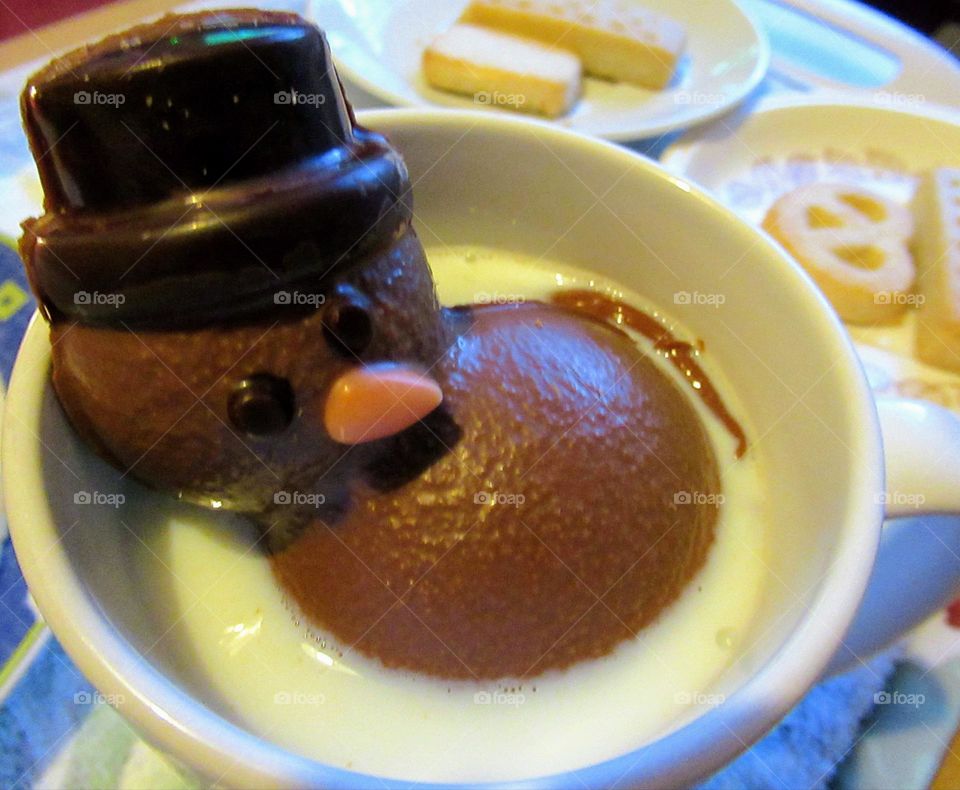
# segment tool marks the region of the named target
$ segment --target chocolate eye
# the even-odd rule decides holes
[[[292,389],[287,380],[267,374],[258,374],[243,380],[231,393],[228,404],[228,413],[230,420],[236,428],[251,436],[260,436],[278,433],[285,429],[293,419],[295,408],[295,401]]]
[[[337,285],[325,305],[323,320],[325,337],[330,346],[338,353],[348,358],[357,357],[367,349],[373,337],[373,326],[371,316],[371,306],[368,299],[353,287],[345,284]]]

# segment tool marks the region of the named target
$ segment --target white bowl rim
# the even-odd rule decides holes
[[[843,382],[842,396],[856,415],[854,454],[865,461],[851,470],[850,507],[834,548],[834,561],[801,625],[764,666],[727,700],[676,731],[624,755],[574,771],[517,781],[470,784],[484,788],[589,787],[635,782],[643,775],[645,788],[685,786],[711,772],[701,764],[708,760],[715,771],[772,728],[819,678],[838,647],[864,594],[878,546],[883,510],[875,494],[883,490],[884,476],[878,417],[862,367],[842,324],[806,275],[769,236],[752,227],[697,186],[676,177],[651,160],[616,145],[561,128],[547,122],[482,112],[426,109],[388,109],[358,113],[359,122],[370,127],[482,127],[502,134],[533,129],[555,144],[591,148],[596,155],[619,160],[647,178],[666,179],[729,221],[730,229],[763,247],[767,255],[778,260],[786,285],[805,292],[804,299],[818,302],[816,313],[821,329],[834,340]],[[292,753],[234,725],[189,696],[142,658],[110,623],[71,570],[67,555],[53,548],[58,530],[37,491],[43,491],[40,439],[36,432],[49,365],[49,347],[39,315],[34,316],[17,360],[7,398],[2,447],[3,484],[11,535],[27,583],[42,614],[76,665],[103,693],[123,699],[122,713],[154,744],[196,770],[232,786],[316,786],[366,789],[372,780],[387,788],[438,788],[451,786],[389,779],[336,768]],[[11,423],[27,430],[10,430]]]

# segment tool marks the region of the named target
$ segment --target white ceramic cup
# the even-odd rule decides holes
[[[361,122],[386,133],[405,156],[415,187],[415,209],[424,246],[479,243],[591,269],[669,308],[685,327],[706,340],[711,362],[728,374],[747,417],[754,452],[762,453],[773,550],[768,558],[771,577],[736,689],[720,704],[613,759],[510,787],[686,786],[714,772],[769,730],[833,664],[864,656],[941,603],[955,590],[960,529],[920,542],[933,533],[925,521],[913,521],[887,538],[889,566],[907,573],[916,586],[891,584],[892,574],[876,580],[871,607],[860,610],[857,629],[848,634],[873,570],[885,516],[918,515],[920,511],[956,512],[960,506],[960,423],[952,414],[923,402],[885,401],[878,412],[850,341],[833,312],[802,271],[769,239],[700,190],[626,150],[545,124],[499,114],[403,110],[362,113]],[[370,787],[371,777],[309,761],[250,733],[200,702],[172,657],[141,658],[145,645],[157,640],[138,603],[148,594],[123,562],[124,528],[108,517],[97,528],[72,531],[62,505],[101,468],[79,444],[60,412],[49,384],[49,344],[46,324],[35,320],[28,331],[10,385],[3,436],[3,480],[11,532],[25,576],[41,611],[73,659],[104,694],[125,699],[121,710],[147,738],[196,771],[227,786]],[[677,304],[678,292],[725,295],[723,309],[704,309],[694,300]],[[883,443],[887,446],[886,490]]]

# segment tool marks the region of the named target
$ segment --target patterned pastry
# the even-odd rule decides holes
[[[831,183],[815,183],[802,186],[782,196],[771,208],[764,219],[763,227],[789,251],[811,276],[843,319],[852,323],[871,324],[893,322],[901,316],[908,303],[914,280],[914,265],[909,246],[913,231],[913,221],[910,211],[897,203],[858,187]]]

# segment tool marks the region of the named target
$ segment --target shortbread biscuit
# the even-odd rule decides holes
[[[922,298],[918,314],[916,349],[918,355],[924,362],[960,372],[960,169],[944,169],[933,170],[923,178],[914,201],[914,211],[917,230],[915,244],[918,292]]]
[[[896,321],[913,301],[914,265],[909,246],[913,232],[913,220],[910,211],[897,203],[858,187],[832,183],[813,183],[798,188],[782,196],[767,213],[762,226],[789,251],[811,276],[843,319],[853,323],[872,324]]]
[[[540,114],[555,117],[567,113],[581,93],[581,65],[578,59],[566,50],[549,48],[535,41],[473,25],[457,24],[436,38],[423,53],[423,69],[427,81],[435,87],[474,97],[477,104]]]
[[[584,70],[591,75],[634,84],[651,89],[662,89],[670,82],[685,45],[686,35],[684,27],[673,19],[643,8],[628,0],[474,0],[463,13],[460,21],[482,25],[540,41],[550,46],[568,49],[582,60]]]

